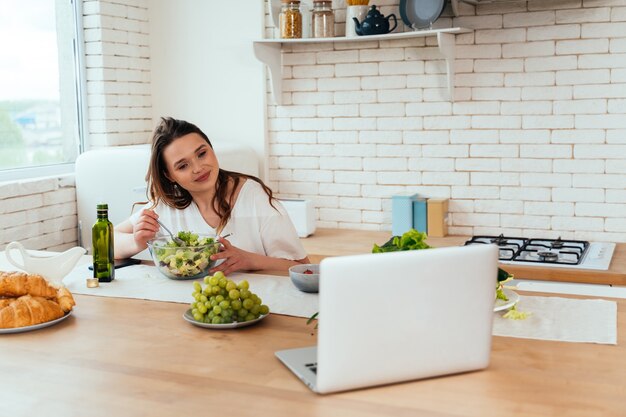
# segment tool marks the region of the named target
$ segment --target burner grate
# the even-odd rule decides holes
[[[556,239],[532,239],[516,237],[507,237],[502,234],[498,236],[474,236],[464,244],[489,244],[493,243],[498,245],[500,250],[499,259],[502,261],[515,261],[533,263],[544,263],[570,265],[579,265],[583,260],[589,246],[589,242],[585,241],[569,240],[563,240],[559,237]]]
[[[506,237],[501,234],[497,237],[491,236],[475,236],[466,242],[465,245],[474,244],[497,244],[499,247],[499,260],[513,260],[527,243],[529,239],[518,237]]]

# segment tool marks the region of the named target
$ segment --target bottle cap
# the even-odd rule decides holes
[[[99,210],[104,209],[108,209],[108,204],[104,203],[101,203],[97,204],[97,209]]]

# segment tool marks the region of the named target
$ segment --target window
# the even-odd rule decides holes
[[[78,76],[77,26],[78,6],[71,0],[3,0],[0,16],[0,83],[0,180],[4,180],[70,171],[81,147],[79,123],[81,112]]]

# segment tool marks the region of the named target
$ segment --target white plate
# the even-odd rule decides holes
[[[15,328],[4,328],[0,329],[0,334],[5,334],[26,332],[35,330],[51,326],[56,324],[64,320],[72,314],[72,310],[63,316],[57,319],[42,323],[34,325]]]
[[[500,311],[508,309],[513,306],[518,302],[520,298],[518,294],[512,290],[505,288],[502,290],[508,299],[508,302],[500,299],[496,299],[494,307],[494,312]]]
[[[402,19],[405,24],[413,29],[426,29],[431,28],[433,23],[439,18],[445,8],[446,0],[400,0],[399,9]]]
[[[270,314],[262,315],[258,318],[254,320],[243,322],[237,322],[226,324],[211,324],[207,323],[199,322],[195,320],[191,313],[191,309],[189,309],[183,314],[183,318],[190,323],[200,327],[212,329],[231,329],[249,326],[254,324],[266,318]]]

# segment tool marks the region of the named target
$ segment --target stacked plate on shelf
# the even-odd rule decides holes
[[[399,10],[402,19],[405,24],[415,30],[426,29],[431,29],[433,24],[441,15],[444,9],[447,0],[400,0]]]

